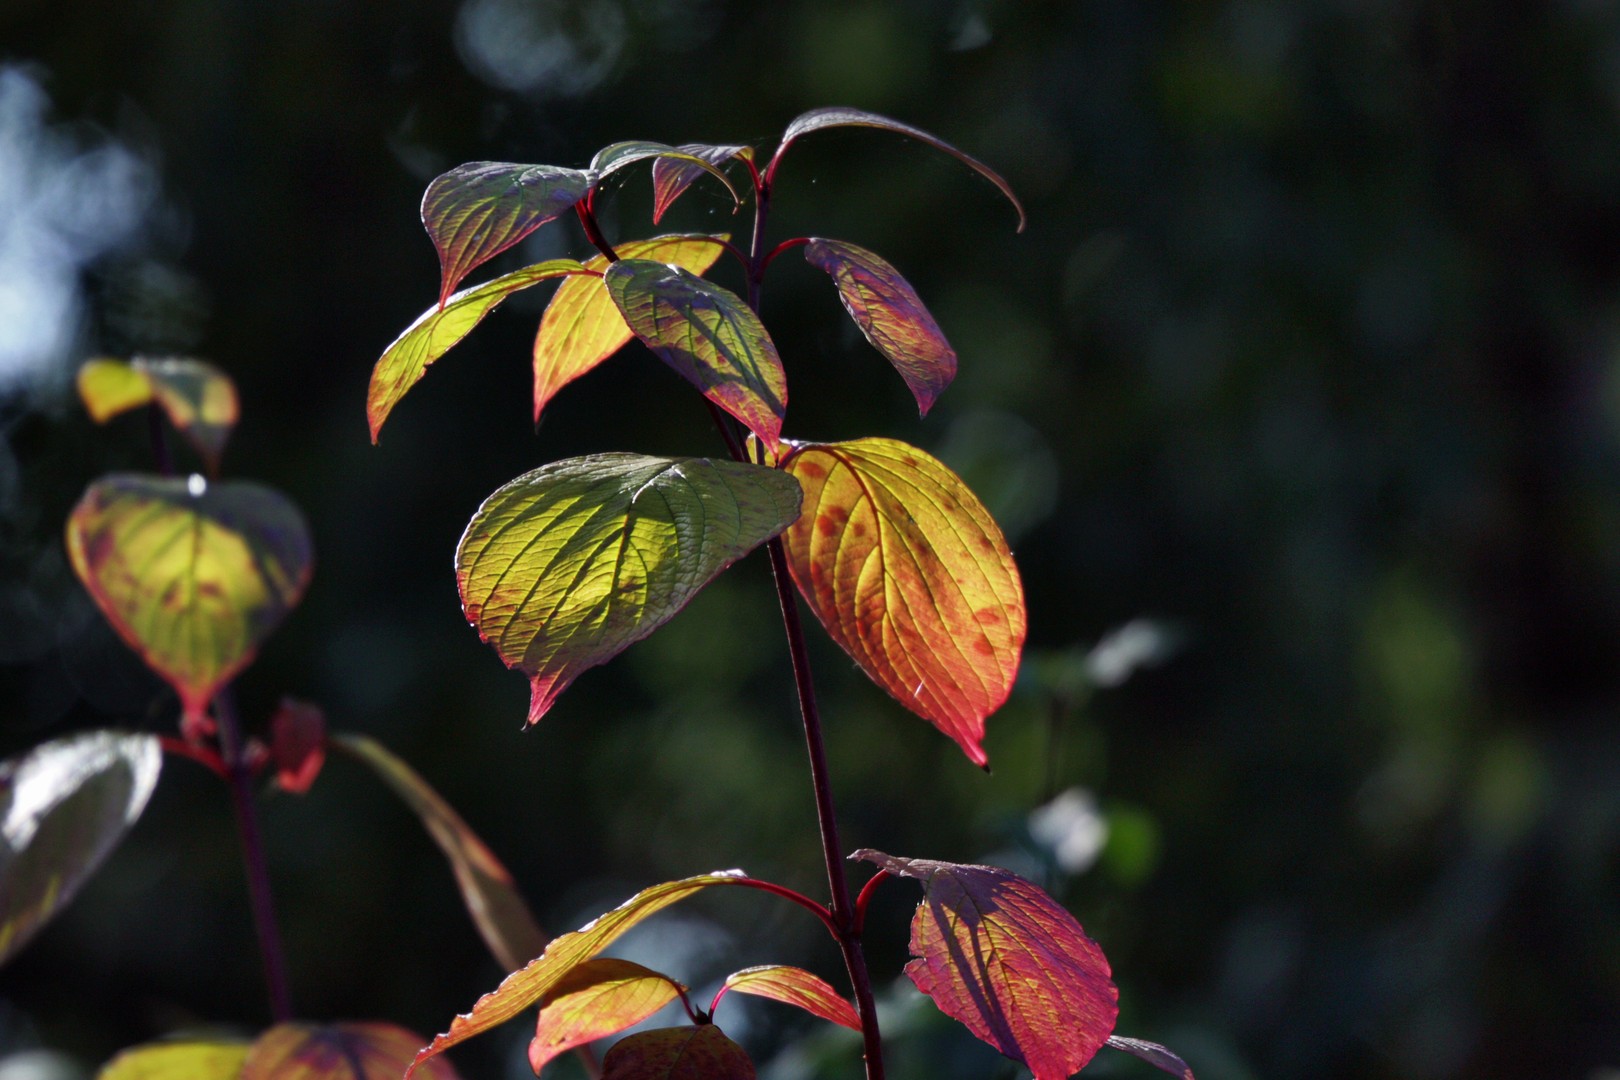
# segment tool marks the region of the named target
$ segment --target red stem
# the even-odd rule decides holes
[[[229,777],[227,768],[218,753],[172,736],[158,736],[159,745],[165,752],[192,760],[204,766],[221,778],[228,781]]]
[[[858,933],[863,929],[869,902],[877,887],[881,882],[891,876],[890,871],[881,868],[865,885],[861,890],[856,900],[855,905],[854,925]]]
[[[596,220],[593,207],[594,191],[587,198],[575,204],[575,210],[588,239],[603,255],[610,262],[618,261],[619,257],[602,233]]]
[[[781,242],[766,255],[764,261],[767,266],[781,254],[796,247],[807,245],[811,238],[807,237],[798,237]]]
[[[762,890],[787,899],[811,911],[823,922],[836,941],[840,936],[839,927],[832,914],[827,907],[792,889],[774,883],[752,878],[735,879],[737,884]]]

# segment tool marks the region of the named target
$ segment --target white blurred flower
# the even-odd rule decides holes
[[[1032,811],[1028,820],[1028,827],[1034,840],[1051,851],[1058,866],[1068,874],[1078,874],[1093,865],[1107,841],[1108,825],[1098,808],[1094,795],[1085,789],[1076,787],[1065,790],[1049,803]]]

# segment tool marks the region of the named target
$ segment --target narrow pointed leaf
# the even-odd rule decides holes
[[[558,461],[520,477],[491,494],[471,520],[458,548],[456,566],[465,615],[507,665],[529,674],[532,692],[528,723],[536,723],[576,675],[609,659],[667,622],[705,585],[738,558],[785,529],[799,513],[799,485],[779,471],[753,465],[694,458],[671,459],[625,454],[607,454]]]
[[[1022,232],[1026,224],[1024,208],[1006,180],[986,164],[937,137],[916,127],[873,113],[846,107],[823,107],[801,114],[790,123],[772,160],[767,175],[774,174],[775,167],[789,146],[798,138],[811,132],[833,127],[850,126],[870,127],[908,136],[949,154],[978,172],[996,186],[1014,206],[1019,216],[1018,231]]]
[[[161,770],[161,754],[156,737],[96,731],[55,740],[0,763],[0,964],[9,959],[72,898],[142,813]]]
[[[609,294],[600,276],[609,265],[604,255],[586,261],[584,268],[595,273],[572,275],[558,287],[542,319],[534,346],[534,418],[537,423],[544,407],[562,386],[586,373],[619,350],[634,336]],[[677,265],[699,275],[707,271],[723,251],[726,237],[669,236],[621,244],[616,249],[621,258],[646,258]]]
[[[323,711],[316,705],[290,698],[283,698],[271,719],[270,759],[276,770],[276,783],[281,790],[294,794],[303,794],[307,792],[320,772],[325,761],[326,725]]]
[[[1111,1048],[1129,1053],[1182,1080],[1195,1080],[1194,1073],[1184,1060],[1162,1045],[1133,1038],[1110,1035],[1105,1044]]]
[[[652,179],[654,191],[653,222],[656,226],[671,205],[704,171],[698,164],[665,155],[655,160],[652,169]],[[686,144],[678,148],[716,167],[731,159],[752,160],[753,148],[745,146],[716,146],[700,144]]]
[[[587,194],[591,177],[578,170],[552,166],[481,161],[463,164],[433,180],[425,192],[421,208],[422,221],[437,250],[441,265],[440,306],[444,305],[470,270],[514,245],[542,225],[569,209]]]
[[[604,1055],[602,1080],[754,1080],[755,1069],[746,1052],[712,1023],[644,1032],[620,1040]]]
[[[173,426],[199,451],[211,472],[216,472],[223,449],[240,415],[234,382],[214,365],[190,358],[135,358],[128,362],[109,358],[92,359],[81,366],[77,379],[79,394],[95,422],[104,423],[114,415],[153,402],[163,409]]]
[[[778,353],[762,323],[739,297],[680,268],[649,260],[626,259],[609,266],[604,279],[609,292],[629,326],[657,355],[701,390],[709,399],[742,422],[773,450],[777,447],[787,400],[786,379]]]
[[[590,182],[593,187],[607,176],[631,164],[648,159],[667,160],[679,162],[699,172],[707,172],[717,178],[726,188],[736,203],[740,203],[740,196],[724,173],[704,155],[694,153],[685,148],[678,148],[661,143],[644,141],[627,141],[613,144],[600,150],[589,167]]]
[[[506,867],[446,801],[402,759],[368,736],[341,734],[332,736],[332,744],[366,764],[422,821],[430,836],[448,859],[466,907],[485,944],[504,970],[514,970],[541,953],[547,941]]]
[[[248,1042],[222,1041],[176,1041],[139,1046],[121,1052],[97,1073],[96,1080],[238,1080],[250,1048]]]
[[[240,1074],[240,1080],[397,1080],[410,1065],[422,1038],[403,1027],[377,1022],[347,1022],[328,1025],[283,1022],[268,1030],[252,1045]],[[427,1080],[458,1080],[458,1073],[448,1061],[437,1061],[427,1064],[422,1071]]]
[[[405,1077],[446,1049],[509,1020],[556,989],[574,969],[593,958],[629,929],[661,910],[711,886],[734,884],[745,875],[738,869],[685,878],[652,886],[576,931],[560,935],[547,946],[543,954],[503,980],[495,990],[479,999],[470,1012],[456,1017],[448,1031],[437,1036],[430,1045],[419,1051]]]
[[[826,629],[870,677],[906,707],[954,739],[976,765],[988,764],[982,745],[985,718],[1005,701],[1015,678],[1027,624],[1020,580],[1004,537],[984,507],[953,472],[923,451],[894,440],[870,438],[799,448],[782,465],[804,488],[804,513],[784,536],[790,569],[801,592]]]
[[[911,285],[886,261],[868,250],[841,241],[814,239],[806,246],[807,261],[832,276],[844,306],[870,343],[892,363],[914,395],[922,415],[926,415],[941,392],[951,383],[957,371],[957,356]]]
[[[426,310],[387,348],[375,365],[368,390],[367,411],[372,441],[376,444],[382,425],[393,408],[411,387],[424,376],[425,369],[468,334],[489,313],[513,293],[548,280],[583,271],[583,266],[572,259],[561,259],[535,264],[455,294],[437,307]]]
[[[1032,1070],[1035,1080],[1064,1080],[1082,1068],[1108,1039],[1117,1017],[1117,993],[1106,958],[1073,917],[1035,884],[999,868],[895,857],[864,849],[851,856],[923,883],[924,895],[911,924],[910,949],[914,957],[904,971],[942,1011],[963,1023],[974,1035]]]
[[[536,1034],[529,1047],[529,1063],[537,1076],[545,1065],[560,1054],[591,1041],[617,1033],[645,1019],[679,996],[686,988],[666,976],[629,961],[610,958],[597,958],[578,965],[541,1000]]]
[[[820,977],[801,968],[782,965],[767,965],[744,969],[734,973],[726,979],[722,989],[759,996],[798,1007],[816,1016],[857,1031],[862,1031],[860,1019],[853,1005]]]
[[[260,645],[302,597],[311,575],[312,557],[309,530],[299,510],[279,492],[251,482],[207,483],[200,476],[175,479],[116,473],[90,485],[67,523],[67,545],[73,568],[113,627],[153,670],[176,688],[188,718],[201,719],[216,691],[250,663]]]

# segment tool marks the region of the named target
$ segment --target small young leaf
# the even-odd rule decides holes
[[[981,745],[985,718],[1005,701],[1015,678],[1027,626],[1022,589],[1007,543],[986,510],[953,472],[922,451],[895,440],[868,438],[849,442],[801,447],[782,465],[804,488],[804,513],[783,537],[794,582],[829,633],[864,670],[902,704],[955,740],[976,765],[988,763]]]
[[[1117,993],[1106,958],[1073,917],[1035,884],[999,868],[895,857],[863,849],[852,856],[923,883],[924,897],[911,923],[909,978],[944,1011],[1007,1057],[1027,1064],[1037,1080],[1065,1080],[1083,1067],[1106,1041],[1117,1018]]]
[[[915,396],[921,415],[926,415],[937,398],[955,377],[958,357],[910,284],[889,263],[868,250],[841,241],[814,239],[806,247],[806,260],[834,278],[843,305],[871,344],[893,364]]]
[[[491,494],[473,517],[458,547],[456,567],[465,615],[507,664],[530,675],[532,694],[528,723],[537,722],[578,673],[608,660],[663,625],[715,576],[751,549],[780,533],[799,513],[799,485],[779,471],[753,465],[694,458],[671,459],[607,453],[556,462],[519,477]]]
[[[1180,1057],[1162,1045],[1133,1038],[1110,1035],[1105,1044],[1111,1048],[1129,1053],[1182,1080],[1195,1080],[1193,1071]]]
[[[897,133],[919,140],[958,159],[992,182],[1012,203],[1019,215],[1018,231],[1022,232],[1026,223],[1024,208],[1007,182],[989,166],[933,135],[920,129],[883,116],[847,107],[825,107],[812,110],[797,117],[789,124],[767,170],[767,177],[774,175],[775,167],[791,143],[804,134],[831,127],[846,126],[870,127]]]
[[[633,163],[652,158],[656,167],[658,161],[665,160],[675,161],[700,172],[707,172],[719,179],[733,197],[734,203],[740,203],[740,196],[726,176],[706,156],[693,153],[685,148],[677,148],[660,143],[643,141],[627,141],[613,144],[600,150],[588,168],[591,186],[595,187],[605,177]]]
[[[643,1032],[620,1040],[604,1055],[602,1080],[754,1080],[755,1068],[745,1052],[713,1023]]]
[[[744,969],[734,973],[726,979],[721,992],[734,991],[763,997],[798,1007],[816,1016],[857,1031],[862,1031],[860,1019],[854,1007],[819,976],[800,968],[782,965],[766,965]]]
[[[17,952],[37,930],[65,906],[142,813],[161,770],[162,757],[156,737],[96,731],[54,740],[0,764],[0,965]]]
[[[633,337],[599,276],[609,266],[605,256],[598,255],[585,263],[585,269],[596,273],[572,275],[559,286],[543,316],[534,345],[534,418],[537,423],[544,407],[562,386],[586,373],[616,352]],[[668,236],[621,244],[616,249],[621,258],[648,258],[680,266],[699,276],[708,270],[723,251],[726,237]]]
[[[505,867],[457,813],[419,774],[393,753],[368,736],[339,734],[332,736],[332,745],[366,764],[419,816],[428,832],[449,861],[466,906],[484,942],[503,969],[512,971],[542,953],[546,939]]]
[[[626,931],[661,910],[710,886],[734,884],[746,875],[731,869],[651,886],[578,930],[560,935],[547,946],[543,954],[503,980],[495,990],[479,999],[469,1013],[457,1016],[448,1031],[437,1036],[430,1045],[419,1051],[406,1076],[407,1080],[416,1069],[450,1047],[510,1019],[557,988],[574,969],[593,958]]]
[[[421,1046],[421,1037],[396,1025],[374,1022],[349,1022],[327,1025],[280,1023],[263,1033],[248,1052],[239,1080],[396,1080],[412,1062],[417,1047]],[[435,1061],[422,1070],[429,1080],[460,1080],[449,1061]]]
[[[320,772],[325,759],[326,727],[324,714],[318,706],[290,698],[283,698],[271,720],[270,758],[277,771],[276,783],[281,790],[294,794],[303,794],[307,792]]]
[[[787,401],[786,379],[778,353],[762,323],[739,297],[680,268],[648,260],[620,260],[609,267],[603,280],[628,325],[657,355],[775,450]]]
[[[480,161],[463,164],[433,180],[425,192],[421,208],[422,221],[437,250],[441,265],[440,307],[446,303],[462,279],[475,267],[514,245],[542,225],[568,210],[586,194],[592,180],[585,172],[561,167]]]
[[[698,164],[665,155],[655,160],[652,169],[652,179],[654,191],[653,224],[658,224],[664,214],[673,203],[704,171]],[[678,149],[717,167],[729,159],[752,160],[753,148],[745,146],[716,146],[700,144],[685,144]]]
[[[385,351],[375,365],[368,390],[367,411],[372,441],[375,445],[384,422],[395,405],[424,374],[425,369],[457,343],[512,293],[556,277],[582,272],[584,266],[571,259],[558,259],[532,265],[459,293],[422,313]]]
[[[251,482],[209,483],[197,475],[182,479],[116,473],[91,484],[68,519],[67,544],[73,568],[113,627],[153,670],[176,688],[189,721],[201,721],[215,692],[251,662],[259,646],[301,598],[310,578],[312,554],[308,529],[299,510],[279,492]]]
[[[78,390],[88,412],[97,423],[104,423],[114,415],[156,401],[174,426],[202,454],[210,472],[217,472],[220,456],[240,413],[234,382],[215,366],[199,360],[180,358],[153,359],[137,357],[128,362],[107,358],[92,359],[81,366],[77,379]]]
[[[120,1052],[96,1074],[96,1080],[239,1080],[250,1046],[248,1042],[220,1041],[176,1041],[143,1045]]]
[[[597,958],[578,965],[551,991],[542,998],[535,1038],[530,1042],[529,1061],[536,1076],[554,1057],[598,1038],[613,1035],[649,1017],[685,991],[685,987],[666,976],[629,961],[609,958]]]

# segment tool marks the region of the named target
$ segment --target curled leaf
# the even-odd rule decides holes
[[[1111,1048],[1129,1053],[1182,1080],[1195,1080],[1193,1072],[1183,1059],[1162,1045],[1133,1038],[1110,1035],[1105,1044]]]
[[[251,1045],[245,1041],[185,1040],[144,1045],[122,1051],[96,1074],[96,1080],[238,1080]]]
[[[410,1066],[421,1037],[399,1026],[376,1022],[347,1022],[328,1025],[281,1023],[264,1032],[252,1045],[240,1074],[240,1080],[396,1080]],[[459,1080],[457,1072],[448,1061],[435,1061],[423,1069],[428,1080]]]
[[[713,1023],[643,1032],[620,1040],[604,1055],[602,1080],[753,1080],[756,1070],[745,1052]]]
[[[686,147],[679,148],[656,142],[640,141],[627,141],[613,144],[598,151],[589,168],[591,187],[595,186],[605,177],[632,163],[652,158],[655,166],[662,160],[678,162],[699,172],[707,172],[717,178],[726,188],[736,203],[740,202],[740,196],[724,173],[707,156],[691,152]]]
[[[320,771],[325,759],[326,727],[324,713],[317,705],[284,697],[270,721],[271,739],[269,750],[270,759],[276,768],[276,783],[279,788],[293,794],[307,793]]]
[[[858,1014],[852,1004],[818,976],[801,968],[784,965],[766,965],[743,969],[728,976],[715,1000],[729,990],[762,997],[798,1007],[818,1017],[857,1031],[863,1030]]]
[[[439,255],[441,267],[440,306],[444,305],[464,277],[474,268],[517,243],[539,227],[564,212],[585,196],[591,181],[585,172],[554,166],[481,161],[463,164],[436,178],[425,191],[420,215]]]
[[[217,472],[220,457],[239,416],[238,397],[232,380],[215,366],[199,360],[184,358],[134,358],[128,362],[110,358],[93,359],[82,365],[77,377],[78,390],[89,414],[99,424],[120,413],[153,402],[163,409],[171,423],[202,455],[210,472]]]
[[[684,992],[686,988],[668,977],[629,961],[599,957],[576,966],[562,981],[541,999],[536,1035],[529,1045],[529,1063],[537,1076],[547,1063],[562,1053],[596,1039],[613,1035],[647,1018]]]
[[[671,205],[704,171],[698,164],[666,155],[655,160],[652,169],[652,178],[654,191],[653,222],[656,226]],[[685,144],[678,149],[714,166],[718,166],[731,159],[752,160],[753,148],[745,146],[718,146],[699,144]]]

